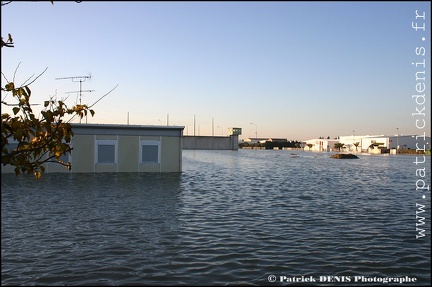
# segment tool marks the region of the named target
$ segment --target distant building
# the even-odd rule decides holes
[[[344,151],[355,152],[368,152],[368,147],[369,149],[370,144],[368,140],[370,139],[381,138],[386,137],[383,135],[350,135],[348,136],[340,136],[339,138],[339,142],[344,144],[345,146]],[[355,144],[357,144],[357,148],[356,146]]]
[[[71,172],[61,165],[54,163],[45,163],[45,172],[99,173],[100,172],[181,172],[182,168],[182,142],[183,126],[156,126],[122,125],[84,124],[72,124],[72,130],[74,133],[72,140],[72,145],[73,149],[71,154],[63,156],[62,160],[66,162],[71,162],[72,166]],[[1,173],[14,172],[14,166],[2,166]],[[18,145],[12,142],[8,144],[8,148],[12,149]]]
[[[230,136],[235,135],[239,136],[240,135],[242,134],[242,128],[230,127],[232,128],[228,128],[229,133],[228,131],[228,133]]]
[[[327,152],[334,151],[334,144],[339,142],[339,140],[331,139],[310,139],[312,140],[307,140],[303,142],[304,150],[309,151],[325,151]],[[309,148],[308,144],[309,144],[313,145]]]
[[[364,150],[368,149],[371,145],[375,144],[381,148],[391,150],[393,149],[398,150],[414,150],[418,149],[420,150],[424,149],[427,150],[431,148],[431,137],[426,137],[415,135],[398,135],[400,136],[395,136],[373,137],[365,139],[362,139],[362,145]]]
[[[251,144],[258,143],[264,143],[268,141],[271,142],[287,142],[287,139],[285,138],[248,138],[243,141]]]
[[[413,149],[411,150],[422,149],[429,150],[431,141],[430,137],[426,137],[423,140],[423,136],[409,135],[390,136],[382,135],[367,135],[359,136],[351,135],[349,136],[340,136],[339,140],[315,139],[305,141],[306,145],[305,150],[309,150],[306,144],[313,144],[310,150],[315,151],[330,151],[334,150],[334,144],[338,142],[345,145],[342,151],[349,152],[378,153],[385,151],[387,152],[392,149],[402,150]]]

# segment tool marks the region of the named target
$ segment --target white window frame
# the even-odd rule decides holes
[[[98,164],[117,164],[118,162],[118,145],[117,140],[96,140],[95,149],[95,163]],[[113,145],[114,147],[114,162],[99,162],[99,146],[101,145]]]
[[[152,140],[141,140],[140,143],[139,156],[139,160],[140,164],[160,164],[161,160],[161,143],[160,141]],[[157,162],[153,162],[143,161],[143,157],[142,150],[144,145],[151,146],[157,146],[158,150],[158,157]]]

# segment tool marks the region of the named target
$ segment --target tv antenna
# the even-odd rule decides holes
[[[77,76],[75,77],[70,77],[56,78],[56,80],[71,79],[73,83],[74,82],[79,82],[80,86],[79,87],[79,91],[65,92],[68,93],[79,93],[79,103],[81,106],[82,102],[82,93],[85,92],[92,92],[95,90],[82,90],[82,83],[86,81],[87,79],[91,79],[91,76]],[[87,116],[86,118],[86,123],[87,121]],[[81,124],[81,120],[80,118],[80,122]]]

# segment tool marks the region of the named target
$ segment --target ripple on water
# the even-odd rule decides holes
[[[237,152],[227,151],[183,151],[183,174],[47,174],[39,181],[7,175],[2,176],[2,285],[261,285],[268,285],[267,275],[304,276],[414,276],[418,278],[418,285],[430,286],[430,241],[416,240],[412,226],[415,202],[412,191],[412,178],[406,171],[413,167],[411,159],[406,157],[361,157],[355,161],[341,161],[330,159],[324,154],[296,152],[296,158],[285,151],[271,151],[241,150]],[[430,223],[430,209],[425,216]]]

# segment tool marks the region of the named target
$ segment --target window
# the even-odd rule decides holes
[[[99,163],[115,163],[117,162],[116,157],[117,159],[117,141],[115,140],[97,140],[96,157],[96,162]]]
[[[160,162],[160,141],[141,141],[140,157],[141,163],[156,163],[156,164]]]

